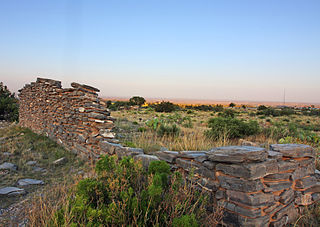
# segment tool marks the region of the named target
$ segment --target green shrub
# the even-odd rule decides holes
[[[213,118],[209,120],[208,125],[208,127],[212,129],[206,132],[207,136],[216,140],[224,136],[231,139],[236,138],[240,138],[256,134],[260,132],[260,128],[258,122],[254,121],[252,121],[246,122],[242,120],[234,118],[230,118],[218,117],[217,118]]]
[[[129,99],[130,106],[131,105],[135,105],[142,106],[146,101],[143,97],[137,96],[133,96],[133,97]]]
[[[5,87],[1,81],[0,84],[0,120],[14,121],[18,121],[19,113],[18,101],[15,97],[14,93],[12,93],[8,90],[6,86]]]
[[[162,101],[161,103],[154,105],[154,108],[156,112],[172,112],[176,110],[177,108],[177,106],[176,105],[172,103],[167,101],[168,102]]]
[[[139,127],[138,130],[138,132],[145,132],[147,129],[144,127]]]
[[[96,163],[96,176],[82,180],[78,184],[74,193],[70,197],[69,202],[56,212],[54,223],[58,223],[64,226],[67,222],[69,226],[193,226],[206,225],[211,226],[207,218],[209,212],[205,209],[208,204],[208,197],[198,191],[195,185],[184,179],[179,172],[172,173],[168,164],[163,161],[157,161],[151,162],[147,173],[143,168],[141,162],[135,161],[130,157],[125,157],[121,160],[114,156],[104,156]]]
[[[181,130],[180,129],[176,124],[168,125],[170,124],[161,124],[157,131],[158,135],[161,136],[179,136]]]
[[[236,113],[234,110],[230,109],[228,109],[224,110],[225,111],[219,113],[218,116],[226,118],[230,118],[228,117],[233,118],[234,118]]]

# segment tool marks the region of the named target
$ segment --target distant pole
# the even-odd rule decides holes
[[[286,91],[284,87],[284,93],[283,100],[283,104],[285,107],[286,99],[285,101],[286,97]]]

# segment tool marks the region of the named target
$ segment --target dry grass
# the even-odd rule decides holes
[[[156,150],[160,147],[165,147],[170,150],[178,151],[187,150],[208,150],[214,147],[221,146],[225,146],[231,144],[231,141],[226,138],[226,136],[222,136],[219,140],[215,141],[211,140],[204,136],[204,130],[201,128],[191,129],[183,128],[182,131],[181,136],[176,137],[172,136],[167,136],[159,137],[155,131],[150,130],[143,132],[139,135],[134,136],[132,140],[135,145],[144,149],[148,153]]]

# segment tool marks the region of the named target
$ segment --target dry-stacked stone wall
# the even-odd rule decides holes
[[[223,223],[227,226],[283,226],[296,220],[299,216],[306,205],[310,205],[316,202],[320,199],[320,190],[319,173],[315,168],[315,152],[312,147],[306,145],[292,144],[277,144],[271,146],[269,150],[264,148],[248,146],[232,146],[215,148],[209,151],[184,151],[180,152],[168,151],[157,152],[157,155],[160,159],[165,160],[178,168],[188,171],[192,171],[197,177],[197,184],[206,190],[213,193],[218,204],[225,208]]]
[[[62,89],[60,81],[38,78],[36,82],[26,85],[23,89],[19,90],[20,107],[19,120],[21,126],[27,127],[38,133],[45,133],[51,138],[62,144],[67,148],[73,151],[91,156],[96,156],[100,154],[100,143],[104,141],[109,142],[114,140],[114,133],[112,133],[113,123],[113,119],[110,115],[105,103],[98,96],[99,90],[93,87],[76,83],[71,84],[72,88]]]
[[[121,156],[131,156],[141,161],[146,168],[152,160],[163,160],[170,164],[173,169],[194,173],[197,185],[211,194],[218,204],[225,209],[222,224],[226,226],[283,226],[296,220],[298,216],[306,205],[310,205],[320,200],[320,191],[319,172],[315,168],[315,152],[313,148],[307,145],[291,144],[281,144],[271,145],[270,149],[250,146],[234,146],[214,148],[208,151],[160,151],[152,155],[144,154],[142,149],[125,147],[117,143],[112,132],[114,119],[110,115],[105,103],[97,95],[98,89],[89,86],[72,83],[72,88],[62,89],[60,81],[38,78],[36,82],[25,86],[20,92],[20,124],[39,133],[45,133],[52,138],[71,150],[89,157],[97,157],[101,154],[107,154]]]

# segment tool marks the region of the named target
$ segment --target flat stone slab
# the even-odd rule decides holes
[[[227,147],[222,147],[214,148],[211,150],[207,152],[209,160],[219,162],[233,163],[254,162],[261,162],[266,160],[268,155],[268,154],[265,148],[254,147],[250,146],[225,146]]]
[[[267,169],[265,164],[261,162],[259,163],[249,163],[240,165],[238,164],[228,164],[220,163],[216,165],[216,170],[221,171],[224,173],[224,174],[251,180],[262,178],[266,175],[266,171]]]
[[[35,166],[34,168],[33,166],[33,171],[36,172],[46,172],[46,169],[39,167]]]
[[[270,146],[273,151],[276,151],[282,153],[283,156],[288,157],[296,158],[307,157],[314,157],[315,155],[315,153],[312,147],[307,145],[301,144],[274,144]]]
[[[163,160],[170,163],[174,163],[179,154],[178,152],[174,151],[160,151],[155,154],[160,160]]]
[[[16,183],[20,186],[24,186],[33,185],[42,185],[45,183],[41,180],[30,179],[26,178],[28,179],[21,179]]]
[[[16,171],[17,169],[17,165],[7,162],[4,163],[0,165],[0,170],[11,170]]]
[[[22,195],[26,193],[24,189],[22,189],[15,187],[3,187],[5,188],[0,188],[0,196],[15,196]]]
[[[36,165],[38,163],[35,161],[29,161],[25,164],[29,166]]]
[[[222,176],[218,176],[219,182],[222,188],[223,188],[234,191],[247,192],[257,192],[263,189],[264,189],[264,185],[262,184],[260,180],[245,180],[233,177]]]
[[[197,161],[199,160],[201,162],[207,160],[207,158],[206,151],[180,151],[178,157],[183,158],[193,159],[197,159]]]
[[[266,207],[266,206],[271,204],[276,201],[275,195],[271,193],[261,193],[263,192],[250,194],[243,192],[228,190],[226,190],[226,193],[228,200],[235,202],[239,204],[244,204],[247,206],[258,208],[261,207]]]
[[[139,160],[143,163],[141,164],[146,168],[148,168],[151,162],[154,161],[158,161],[160,160],[157,156],[153,155],[139,154],[141,155],[137,155],[133,157],[135,160]]]

